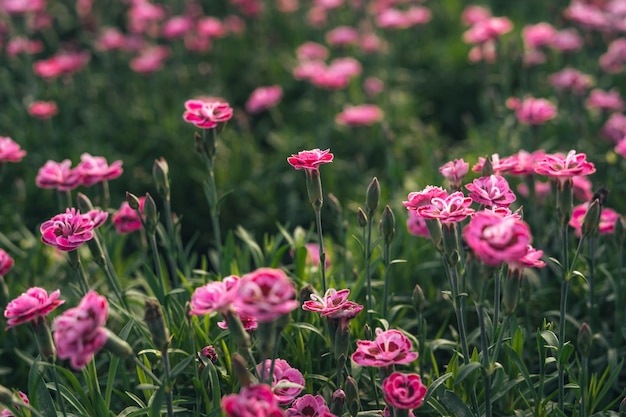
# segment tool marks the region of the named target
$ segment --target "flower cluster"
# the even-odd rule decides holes
[[[74,208],[68,208],[65,213],[58,214],[51,219],[43,223],[40,227],[43,242],[60,250],[65,251],[71,251],[75,250],[87,241],[91,240],[94,235],[94,229],[98,228],[106,221],[108,214],[99,210],[94,210],[84,214]]]
[[[41,188],[49,188],[61,191],[71,190],[81,185],[89,187],[97,183],[114,179],[119,177],[123,172],[122,166],[123,162],[118,160],[109,165],[105,158],[100,156],[93,156],[88,153],[81,154],[81,162],[75,167],[71,169],[71,161],[67,159],[60,162],[49,160],[40,168],[36,177],[36,185]]]

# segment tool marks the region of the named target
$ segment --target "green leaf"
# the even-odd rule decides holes
[[[56,417],[57,414],[53,400],[39,371],[39,367],[35,364],[31,369],[29,376],[29,392],[31,395],[30,399],[34,408],[38,409],[43,417]],[[32,393],[36,393],[33,397]]]
[[[556,348],[559,344],[558,339],[555,333],[549,330],[544,330],[542,331],[541,332],[541,337],[543,338],[547,345],[547,347]]]
[[[454,385],[458,385],[460,383],[468,377],[474,372],[481,368],[482,365],[478,362],[471,362],[460,366],[457,374],[454,381]]]
[[[163,404],[165,396],[165,385],[162,385],[154,394],[150,399],[148,406],[149,407],[149,411],[148,415],[151,417],[161,417],[161,408]]]
[[[195,360],[195,356],[191,355],[189,355],[189,356],[182,360],[181,362],[177,363],[175,367],[171,370],[170,377],[172,380],[175,378],[185,370],[189,365],[189,364]]]
[[[459,417],[473,417],[473,413],[471,411],[463,401],[452,391],[446,390],[442,396],[442,400],[446,407],[454,416]]]
[[[429,385],[427,393],[424,400],[427,403],[430,398],[437,390],[448,378],[452,377],[452,373],[447,373],[438,378]]]

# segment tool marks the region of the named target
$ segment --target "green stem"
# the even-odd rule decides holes
[[[179,285],[177,271],[178,271],[178,267],[176,259],[180,256],[182,258],[183,251],[178,246],[178,240],[176,237],[172,220],[172,216],[170,196],[168,194],[164,199],[164,208],[165,224],[169,241],[168,260],[171,272],[172,285],[175,289]]]
[[[588,308],[589,320],[589,324],[592,329],[596,329],[595,298],[595,250],[596,236],[590,236],[588,240],[587,244],[589,263],[588,279],[589,285],[589,304]]]
[[[582,366],[581,375],[581,393],[580,416],[583,417],[587,417],[588,389],[588,356],[584,355],[582,358],[581,368]]]
[[[165,393],[167,412],[167,417],[173,417],[174,414],[173,409],[173,398],[171,382],[170,375],[170,367],[168,351],[167,347],[162,350],[162,359],[165,383],[164,387]]]
[[[618,267],[617,271],[616,290],[614,322],[614,330],[613,343],[614,347],[621,346],[622,337],[622,329],[624,313],[623,292],[623,285],[622,285],[624,276],[623,271],[623,262],[624,248],[623,241],[620,241],[618,250],[617,259]]]
[[[162,384],[161,380],[137,357],[133,356],[134,363],[140,368],[142,369],[142,371],[152,378],[156,385],[161,386]]]
[[[480,329],[480,333],[482,356],[482,371],[484,382],[484,393],[485,413],[485,417],[492,417],[491,392],[491,387],[490,366],[491,366],[489,354],[489,347],[485,322],[484,306],[481,304],[476,304]]]
[[[90,288],[88,283],[84,269],[80,261],[80,257],[77,249],[72,251],[68,251],[68,258],[70,267],[73,269],[77,277],[80,288],[84,295],[88,293]]]
[[[113,290],[122,306],[123,306],[127,312],[129,309],[120,283],[112,263],[105,245],[102,242],[102,237],[97,229],[95,232],[94,239],[95,243],[103,258],[100,263],[102,268],[103,269],[108,280],[109,285]]]
[[[155,271],[159,280],[160,285],[158,297],[161,304],[165,306],[165,295],[167,292],[167,288],[165,280],[161,268],[160,257],[157,246],[155,234],[153,233],[147,233],[147,236],[153,257],[153,260]]]
[[[499,323],[499,317],[501,301],[501,279],[502,281],[500,270],[495,273],[494,290],[494,305],[493,307],[494,311],[493,326],[494,332],[496,331]]]
[[[319,265],[320,273],[322,284],[322,293],[325,294],[327,286],[326,285],[326,256],[324,248],[324,244],[322,227],[321,218],[321,210],[315,210],[316,224],[317,231],[319,244]]]
[[[366,270],[367,290],[367,302],[368,312],[367,310],[368,323],[371,328],[372,324],[372,317],[371,317],[373,309],[372,306],[372,297],[371,274],[371,245],[372,223],[373,212],[368,216],[367,223],[367,230],[365,252],[365,266]]]
[[[385,277],[384,278],[383,308],[383,318],[387,319],[388,305],[389,292],[390,276],[390,245],[384,242],[384,252],[383,256],[384,270]]]
[[[65,407],[63,396],[60,391],[60,387],[58,382],[58,378],[56,370],[55,359],[53,358],[49,358],[51,374],[57,395],[57,402],[61,410],[63,417],[67,417],[67,413]]]

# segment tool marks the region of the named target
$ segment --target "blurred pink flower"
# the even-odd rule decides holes
[[[36,177],[36,185],[41,188],[53,188],[62,191],[72,190],[81,184],[81,173],[74,169],[71,169],[71,162],[68,158],[63,161],[59,162],[49,160],[40,168]]]
[[[369,97],[372,98],[376,96],[381,93],[384,89],[384,84],[382,80],[376,77],[369,77],[364,80],[364,84],[363,86],[364,90]]]
[[[406,374],[394,372],[383,381],[382,385],[383,395],[386,403],[390,406],[400,409],[414,409],[421,406],[427,393],[427,387],[422,383],[419,375],[415,374]]]
[[[411,26],[408,16],[402,11],[397,9],[392,8],[388,8],[376,16],[376,25],[381,28],[392,29],[405,29]]]
[[[508,265],[509,270],[509,274],[517,270],[520,271],[526,268],[542,268],[546,266],[545,262],[541,260],[544,252],[541,250],[537,250],[530,245],[528,245],[526,254],[518,260],[509,262]]]
[[[555,87],[558,90],[570,90],[577,94],[582,95],[594,84],[594,79],[589,75],[569,67],[552,74],[548,78],[551,85]]]
[[[193,23],[192,19],[186,16],[172,16],[165,22],[162,28],[162,36],[166,39],[174,39],[184,37],[193,27]]]
[[[523,61],[526,66],[532,66],[539,65],[545,63],[547,58],[544,52],[538,49],[528,49],[524,51],[523,57]]]
[[[380,121],[381,121],[384,115],[383,111],[378,106],[371,104],[364,105],[358,105],[356,106],[346,105],[341,113],[337,114],[334,121],[339,124],[353,126],[368,126]]]
[[[583,40],[575,29],[562,29],[564,30],[557,31],[554,36],[551,45],[551,47],[559,51],[564,52],[569,52],[576,51],[582,49],[583,45]]]
[[[317,87],[335,90],[346,88],[350,80],[350,76],[341,71],[334,70],[330,67],[315,65],[306,65],[310,63],[304,63],[308,70],[313,70],[314,71],[310,76],[310,82]]]
[[[108,303],[105,297],[94,291],[90,291],[83,298],[77,307],[69,309],[54,319],[52,326],[54,339],[60,359],[69,359],[71,366],[75,369],[82,369],[104,345],[108,337],[108,333],[104,326],[108,316]]]
[[[27,396],[22,391],[18,391],[18,395],[20,399],[23,403],[27,405],[31,403],[30,402]],[[0,417],[15,417],[14,414],[9,410],[11,409],[5,408],[7,409],[3,409],[0,413]],[[19,407],[18,403],[13,402],[15,403],[12,404],[19,410],[20,407]]]
[[[535,49],[549,46],[552,42],[556,33],[555,28],[550,24],[546,22],[542,22],[537,24],[525,26],[522,30],[522,38],[527,49]]]
[[[488,177],[481,177],[466,185],[465,187],[470,191],[469,196],[472,200],[482,205],[500,207],[508,207],[516,200],[516,196],[511,190],[507,181],[504,177],[497,175],[492,175]]]
[[[330,412],[329,408],[326,405],[323,397],[319,394],[314,396],[310,394],[306,394],[299,398],[295,399],[290,408],[285,410],[285,417],[329,417],[333,416]]]
[[[188,315],[205,315],[215,312],[226,313],[231,307],[235,298],[239,281],[239,277],[232,275],[224,278],[222,281],[216,281],[210,282],[203,286],[195,289],[190,302],[191,307]]]
[[[374,32],[367,32],[362,35],[359,42],[359,46],[361,50],[365,53],[374,53],[383,50],[386,45],[384,41]]]
[[[612,73],[618,73],[622,71],[626,62],[626,38],[618,38],[611,42],[606,53],[600,56],[599,63],[601,67],[605,72]]]
[[[313,3],[315,7],[319,7],[326,10],[329,10],[338,8],[343,5],[344,1],[345,0],[313,0]]]
[[[566,156],[561,153],[549,154],[545,155],[542,159],[537,162],[536,173],[542,175],[560,179],[570,178],[575,176],[590,175],[596,171],[593,163],[587,161],[585,153],[578,153],[574,150],[570,150]]]
[[[548,197],[551,193],[552,188],[550,183],[548,182],[534,181],[534,195],[536,199],[535,203],[539,204]],[[525,197],[529,197],[529,190],[527,184],[521,183],[517,186],[517,190],[519,194]]]
[[[286,360],[277,358],[274,362],[270,359],[266,359],[263,363],[256,365],[257,374],[267,377],[273,369],[271,385],[274,396],[278,405],[283,406],[291,404],[296,397],[302,392],[305,382],[304,378],[299,370],[292,367]],[[299,385],[300,387],[293,386],[287,387],[275,387],[279,384],[284,382]]]
[[[132,59],[129,64],[130,68],[135,72],[142,74],[146,74],[158,71],[162,69],[164,61],[170,56],[170,49],[165,46],[149,46],[142,49],[137,56]]]
[[[17,36],[10,39],[6,46],[6,52],[8,57],[13,57],[19,54],[24,53],[29,55],[36,54],[42,52],[43,48],[43,43],[37,40],[31,40],[25,37],[21,36]]]
[[[29,322],[36,322],[40,317],[44,317],[59,306],[65,302],[58,299],[60,295],[60,290],[56,290],[49,294],[43,288],[37,287],[30,287],[27,291],[8,303],[4,312],[4,316],[7,320],[7,324],[5,331],[18,325]]]
[[[9,137],[4,137],[0,136],[0,163],[12,162],[15,163],[20,162],[25,155],[26,155],[26,151],[22,150],[19,145]]]
[[[263,2],[260,0],[230,0],[231,3],[239,8],[240,12],[249,17],[254,17],[258,15],[263,9]]]
[[[4,249],[0,249],[0,276],[4,276],[5,275],[13,268],[14,264],[14,260]]]
[[[499,175],[506,173],[512,170],[515,165],[517,164],[516,160],[509,157],[505,158],[500,158],[498,153],[493,153],[489,159],[491,164],[494,174]],[[480,173],[483,169],[485,163],[487,159],[483,157],[479,157],[477,163],[472,166],[472,171]]]
[[[48,119],[57,114],[58,110],[57,104],[53,101],[33,101],[28,107],[28,111],[31,116],[44,120],[44,119]]]
[[[600,216],[599,228],[598,230],[600,234],[609,234],[614,233],[616,223],[621,217],[617,212],[612,209],[603,207]],[[573,208],[571,217],[568,225],[574,228],[577,236],[580,236],[582,232],[582,228],[584,220],[589,205],[588,201]]]
[[[327,16],[328,14],[326,10],[322,8],[313,6],[315,7],[311,7],[307,13],[306,20],[309,25],[314,28],[322,28],[326,24],[327,20]]]
[[[495,41],[487,41],[487,42],[473,46],[470,50],[468,54],[468,60],[473,63],[484,61],[488,63],[494,63],[497,57],[496,54],[496,45]]]
[[[411,25],[421,25],[427,23],[431,20],[432,16],[430,9],[422,6],[411,6],[406,10],[405,15],[407,19]]]
[[[524,124],[539,125],[544,123],[556,117],[557,113],[556,107],[546,99],[539,98],[528,97],[522,100],[512,99],[507,100],[507,107],[515,111],[516,116],[519,122]]]
[[[408,194],[408,201],[403,201],[403,205],[410,210],[416,210],[420,207],[424,206],[429,205],[432,199],[436,197],[439,198],[444,198],[448,195],[447,191],[442,188],[437,186],[433,186],[429,185],[424,189],[418,192],[412,192]]]
[[[95,42],[94,46],[96,50],[103,51],[120,50],[125,48],[127,40],[123,33],[116,28],[110,27],[104,27],[100,34]]]
[[[306,260],[314,267],[318,267],[320,263],[319,244],[317,243],[306,243],[305,247],[307,251],[307,256]],[[330,267],[330,260],[327,253],[326,255],[325,262],[325,267],[328,268]]]
[[[135,34],[142,34],[150,31],[152,36],[156,35],[155,31],[157,28],[157,23],[161,20],[165,18],[166,14],[164,6],[152,4],[148,0],[144,1],[134,1],[128,11],[127,16],[129,31]]]
[[[48,59],[36,61],[33,64],[33,69],[35,74],[43,78],[55,78],[64,75],[68,75],[78,71],[86,66],[90,60],[90,53],[86,51],[78,52],[63,51]]]
[[[326,33],[325,39],[328,44],[332,46],[344,46],[353,45],[357,43],[359,36],[358,32],[355,28],[347,26],[339,26]]]
[[[97,209],[93,209],[82,215],[88,217],[93,223],[93,228],[96,229],[101,227],[105,223],[108,218],[108,212]]]
[[[224,23],[217,18],[212,16],[204,17],[197,22],[197,31],[198,35],[205,37],[214,38],[219,38],[224,37],[227,33],[227,29]]]
[[[89,187],[97,183],[107,181],[118,178],[123,172],[122,166],[123,162],[120,160],[115,161],[109,165],[105,158],[101,156],[93,156],[88,153],[83,153],[81,156],[81,162],[74,169],[79,173],[81,178],[81,184],[85,186]]]
[[[330,153],[330,149],[322,150],[316,148],[316,149],[305,151],[301,151],[297,154],[292,154],[291,157],[287,158],[288,163],[293,166],[297,170],[304,169],[308,171],[317,171],[320,165],[332,162],[334,157],[333,153]]]
[[[75,208],[68,208],[65,213],[58,214],[51,219],[43,223],[40,227],[40,231],[42,235],[41,241],[46,244],[63,251],[71,251],[75,250],[87,241],[91,240],[95,234],[93,232],[94,224],[90,217],[83,215]]]
[[[293,283],[282,270],[273,268],[260,268],[245,275],[240,278],[234,303],[235,307],[243,314],[251,316],[261,323],[273,321],[297,308],[299,303],[295,298],[295,291]]]
[[[326,65],[324,62],[315,60],[306,60],[299,63],[293,70],[293,74],[295,79],[300,80],[307,80],[312,81],[314,77],[318,76],[318,74],[326,72]],[[347,82],[347,78],[345,81]],[[345,77],[342,78],[345,79]]]
[[[609,116],[602,129],[602,134],[606,137],[612,140],[617,143],[623,139],[626,135],[626,115],[619,113],[614,113]]]
[[[217,127],[219,123],[224,123],[231,119],[233,115],[233,110],[228,103],[215,101],[213,102],[191,99],[193,100],[187,100],[184,105],[186,110],[183,115],[183,119],[187,122],[193,124],[197,127],[204,129],[208,129]]]
[[[223,397],[221,403],[222,410],[226,417],[283,417],[283,410],[277,405],[276,400],[269,385],[261,384],[252,384],[242,388],[239,394],[230,394]]]
[[[537,161],[541,159],[545,156],[545,150],[540,149],[531,153],[524,150],[521,150],[515,154],[505,159],[510,162],[514,162],[513,166],[506,172],[512,175],[525,176],[534,175]]]
[[[126,234],[142,229],[142,224],[141,219],[135,210],[129,206],[128,202],[124,201],[121,205],[117,212],[113,213],[112,220],[113,224],[118,234]],[[139,197],[140,207],[140,211],[143,215],[143,206],[144,208],[145,197]]]
[[[246,31],[246,24],[244,20],[240,17],[236,15],[232,14],[226,16],[223,20],[224,27],[227,33],[234,34],[234,35],[241,34]]]
[[[625,158],[626,158],[626,138],[623,139],[618,141],[616,147],[615,145],[614,151],[621,156]]]
[[[479,259],[487,265],[496,267],[506,262],[515,262],[522,258],[527,252],[527,248],[532,239],[530,229],[526,223],[515,216],[509,216],[503,217],[491,211],[481,211],[475,213],[463,230],[463,238]]]
[[[369,366],[383,368],[389,367],[394,365],[407,364],[416,360],[418,356],[418,352],[410,352],[413,347],[410,339],[398,330],[393,329],[385,331],[377,327],[376,332],[376,336],[374,341],[366,340],[358,340],[356,349],[351,357],[353,361],[362,366]]]
[[[328,71],[334,74],[343,75],[350,78],[360,75],[362,72],[362,66],[359,61],[352,57],[341,57],[335,59],[331,61],[328,67]]]
[[[490,11],[486,8],[482,6],[476,5],[467,5],[464,9],[461,15],[461,19],[462,23],[466,26],[471,26],[481,21],[487,20],[492,16]]]
[[[415,236],[419,236],[428,238],[430,235],[429,231],[427,227],[425,219],[421,216],[414,210],[408,210],[408,217],[406,223],[408,232]]]
[[[592,184],[587,176],[572,176],[573,188],[573,196],[578,200],[584,202],[589,201],[593,197]]]
[[[233,307],[234,311],[239,318],[245,331],[252,331],[258,329],[258,322],[255,318],[245,314],[241,313],[237,307]],[[228,325],[226,321],[222,320],[223,321],[217,322],[217,326],[222,329],[226,330],[228,329]]]
[[[513,24],[510,19],[503,17],[492,17],[487,19],[476,22],[463,35],[463,41],[472,44],[480,44],[498,39],[501,36],[509,32],[513,29]]]
[[[612,111],[619,112],[624,110],[624,102],[618,90],[613,89],[609,91],[605,91],[600,89],[595,89],[591,91],[589,96],[585,102],[586,107],[590,109],[596,109],[604,111]]]
[[[322,61],[328,58],[329,53],[327,48],[319,43],[308,41],[298,47],[296,51],[296,55],[298,59],[302,61],[309,60],[320,60]]]
[[[421,207],[417,208],[417,213],[427,219],[438,219],[442,223],[456,223],[461,221],[474,212],[474,210],[468,207],[472,204],[472,199],[469,197],[465,197],[462,192],[455,192],[443,198],[435,197],[431,199],[429,204]]]
[[[10,15],[16,15],[30,13],[35,13],[40,12],[44,10],[46,5],[46,0],[4,0],[0,2],[0,9]]]
[[[459,189],[461,185],[463,179],[467,174],[469,170],[469,164],[462,159],[457,159],[448,162],[443,165],[439,169],[440,174],[449,182],[451,188],[455,189]]]
[[[586,4],[582,2],[571,2],[569,6],[564,10],[563,15],[568,19],[580,24],[583,28],[602,31],[610,31],[612,27],[609,16],[596,6],[590,4]]]
[[[283,93],[282,87],[278,85],[272,85],[274,86],[259,87],[253,91],[245,105],[246,109],[249,113],[258,113],[268,109],[277,105],[280,101],[282,99]]]
[[[277,10],[278,10],[283,13],[293,13],[297,11],[299,7],[299,0],[277,0],[277,6],[276,4]]]

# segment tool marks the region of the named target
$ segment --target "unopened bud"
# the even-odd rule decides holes
[[[359,207],[357,213],[357,222],[359,226],[363,228],[364,227],[367,225],[368,220],[367,216],[363,210]]]
[[[484,162],[481,173],[482,178],[483,177],[489,177],[494,174],[493,165],[491,159],[487,157]]]
[[[522,277],[522,270],[516,270],[511,272],[505,279],[503,291],[503,298],[502,300],[504,308],[504,312],[507,314],[511,314],[515,311],[518,299],[520,286]],[[495,278],[498,279],[499,277]]]
[[[430,236],[433,243],[438,250],[442,250],[442,230],[440,221],[438,219],[434,219],[426,218],[425,221]]]
[[[145,302],[145,311],[144,320],[152,337],[153,343],[160,351],[164,351],[170,343],[169,333],[164,321],[160,304],[156,299],[149,298]]]
[[[238,346],[242,348],[249,348],[251,344],[249,334],[245,330],[240,318],[232,308],[223,313],[225,319],[229,330],[233,339]]]
[[[319,170],[314,169],[307,170],[306,180],[307,190],[310,202],[312,206],[315,211],[320,211],[322,207],[323,203],[322,187],[321,183],[321,179]]]
[[[94,208],[90,200],[85,194],[78,192],[76,197],[77,201],[77,205],[81,213],[87,213],[92,210],[94,209]]]
[[[204,146],[204,142],[201,135],[197,132],[194,133],[194,139],[196,153],[203,154],[205,153]]]
[[[169,198],[170,185],[169,180],[169,169],[167,161],[163,158],[155,160],[152,171],[153,179],[156,185],[157,189],[165,198]]]
[[[577,340],[577,346],[580,352],[583,357],[588,357],[591,349],[592,341],[592,334],[590,326],[584,321],[580,326],[578,333]]]
[[[123,359],[127,359],[134,355],[133,349],[127,342],[116,335],[109,330],[105,328],[105,330],[107,333],[107,339],[103,347],[113,354]]]
[[[40,353],[42,357],[47,359],[56,357],[56,348],[52,338],[52,335],[46,319],[40,316],[36,321],[32,322],[33,327],[38,348]]]
[[[327,196],[328,201],[330,209],[336,214],[336,215],[341,216],[343,209],[341,204],[337,197],[334,194],[330,193]]]
[[[393,240],[395,236],[395,218],[390,206],[386,205],[384,210],[382,216],[380,224],[380,231],[383,236],[386,245],[390,245]]]
[[[364,327],[364,339],[367,340],[372,340],[373,336],[373,333],[371,327],[367,324],[365,324]]]
[[[232,356],[232,365],[233,371],[240,383],[242,388],[248,387],[251,383],[251,376],[247,368],[248,365],[245,359],[238,353],[234,353]]]
[[[129,205],[129,207],[133,209],[134,210],[139,210],[140,208],[140,202],[137,196],[129,192],[126,192],[126,200]]]
[[[333,392],[332,397],[330,409],[331,413],[336,416],[341,416],[343,413],[344,407],[346,400],[346,395],[344,391],[338,388],[337,390]]]
[[[425,305],[425,297],[422,289],[420,285],[416,285],[413,290],[412,297],[413,304],[415,308],[418,312],[423,312]]]
[[[312,300],[311,299],[311,295],[315,293],[314,289],[311,284],[307,284],[307,285],[301,288],[299,294],[299,300],[301,305],[305,303],[304,302]]]
[[[349,412],[352,417],[357,417],[358,413],[360,409],[360,401],[358,388],[356,380],[350,376],[347,376],[345,382],[345,389],[346,401],[347,407]]]
[[[375,176],[371,181],[367,189],[365,203],[367,210],[367,214],[371,217],[377,208],[379,204],[380,196],[380,185],[378,180]]]
[[[598,233],[602,207],[599,199],[592,200],[587,209],[584,218],[582,226],[582,235],[586,237],[590,235]]]
[[[201,351],[202,356],[203,356],[210,360],[213,364],[217,364],[218,360],[218,356],[217,352],[213,346],[209,345],[204,347]]]
[[[144,202],[144,210],[146,229],[147,233],[154,233],[155,230],[158,223],[158,214],[155,202],[149,193],[147,193]]]
[[[7,405],[12,403],[13,401],[13,392],[4,386],[0,385],[0,403],[3,404]]]

